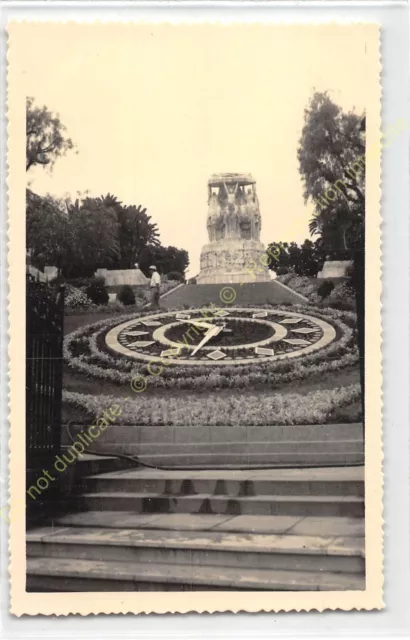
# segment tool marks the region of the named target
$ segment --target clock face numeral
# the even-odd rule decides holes
[[[215,350],[210,353],[207,354],[207,357],[213,360],[219,360],[226,357],[227,354],[219,350]]]
[[[147,347],[152,345],[155,344],[154,341],[145,341],[139,340],[141,341],[136,341],[129,343],[128,342],[128,347],[136,347],[134,348],[143,347]]]
[[[281,324],[294,324],[298,323],[302,321],[302,318],[287,318],[283,320],[282,319]]]
[[[141,321],[141,325],[142,324],[147,327],[160,326],[161,324],[160,322],[154,321]]]
[[[266,360],[298,357],[324,347],[336,339],[336,332],[332,325],[320,318],[296,312],[271,309],[231,308],[227,311],[205,313],[203,309],[191,309],[187,312],[160,312],[126,321],[111,329],[106,335],[106,343],[109,348],[126,357],[146,362],[166,362],[166,366],[182,365],[187,366],[203,365],[213,367],[249,363],[260,363]]]
[[[149,332],[145,331],[128,331],[130,332],[126,332],[124,335],[128,337],[129,336],[135,336],[149,335]]]
[[[259,356],[269,356],[274,355],[274,350],[272,349],[261,347],[256,347],[255,349],[255,353]]]
[[[318,330],[313,328],[297,328],[293,329],[293,328],[290,330],[294,333],[302,334],[306,335],[310,334],[317,333]]]
[[[175,357],[177,354],[175,350],[169,349],[161,352],[161,357]]]

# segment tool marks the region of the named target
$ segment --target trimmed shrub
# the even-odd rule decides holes
[[[172,271],[168,273],[167,272],[166,276],[169,281],[172,281],[185,282],[185,276],[181,273],[177,271]]]
[[[317,290],[317,294],[323,299],[327,298],[331,293],[335,287],[334,283],[330,280],[324,280],[318,288]]]
[[[106,288],[104,285],[104,280],[100,278],[95,278],[85,289],[86,295],[91,299],[94,304],[99,305],[103,305],[107,304],[109,300],[109,296]]]
[[[135,295],[132,287],[128,285],[123,285],[119,291],[117,295],[117,300],[126,306],[135,304]]]
[[[330,307],[338,309],[343,311],[346,310],[350,310],[354,311],[356,307],[355,291],[351,286],[348,281],[346,281],[336,285],[326,302]]]
[[[193,278],[189,278],[188,283],[189,284],[197,284],[197,278],[195,277],[191,277]]]
[[[289,271],[288,267],[283,266],[279,266],[276,270],[276,274],[279,276],[288,274],[289,272]]]

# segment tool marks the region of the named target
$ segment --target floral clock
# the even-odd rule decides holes
[[[110,329],[105,337],[106,346],[111,351],[139,361],[152,362],[165,362],[170,364],[222,366],[236,364],[244,364],[298,357],[309,354],[325,347],[336,339],[336,331],[333,325],[322,319],[300,312],[272,309],[250,308],[229,308],[213,312],[209,309],[191,309],[187,311],[160,312],[130,319]]]

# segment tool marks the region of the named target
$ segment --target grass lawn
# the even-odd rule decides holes
[[[111,317],[118,317],[119,313],[106,313],[87,313],[76,315],[66,315],[64,318],[64,334],[66,335],[74,331],[80,327],[98,322],[107,319]],[[127,314],[127,310],[125,306],[123,314]]]

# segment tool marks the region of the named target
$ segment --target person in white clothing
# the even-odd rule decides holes
[[[160,288],[161,280],[160,276],[155,266],[153,264],[149,267],[151,275],[150,285],[151,291],[152,296],[151,297],[152,307],[159,307]]]

